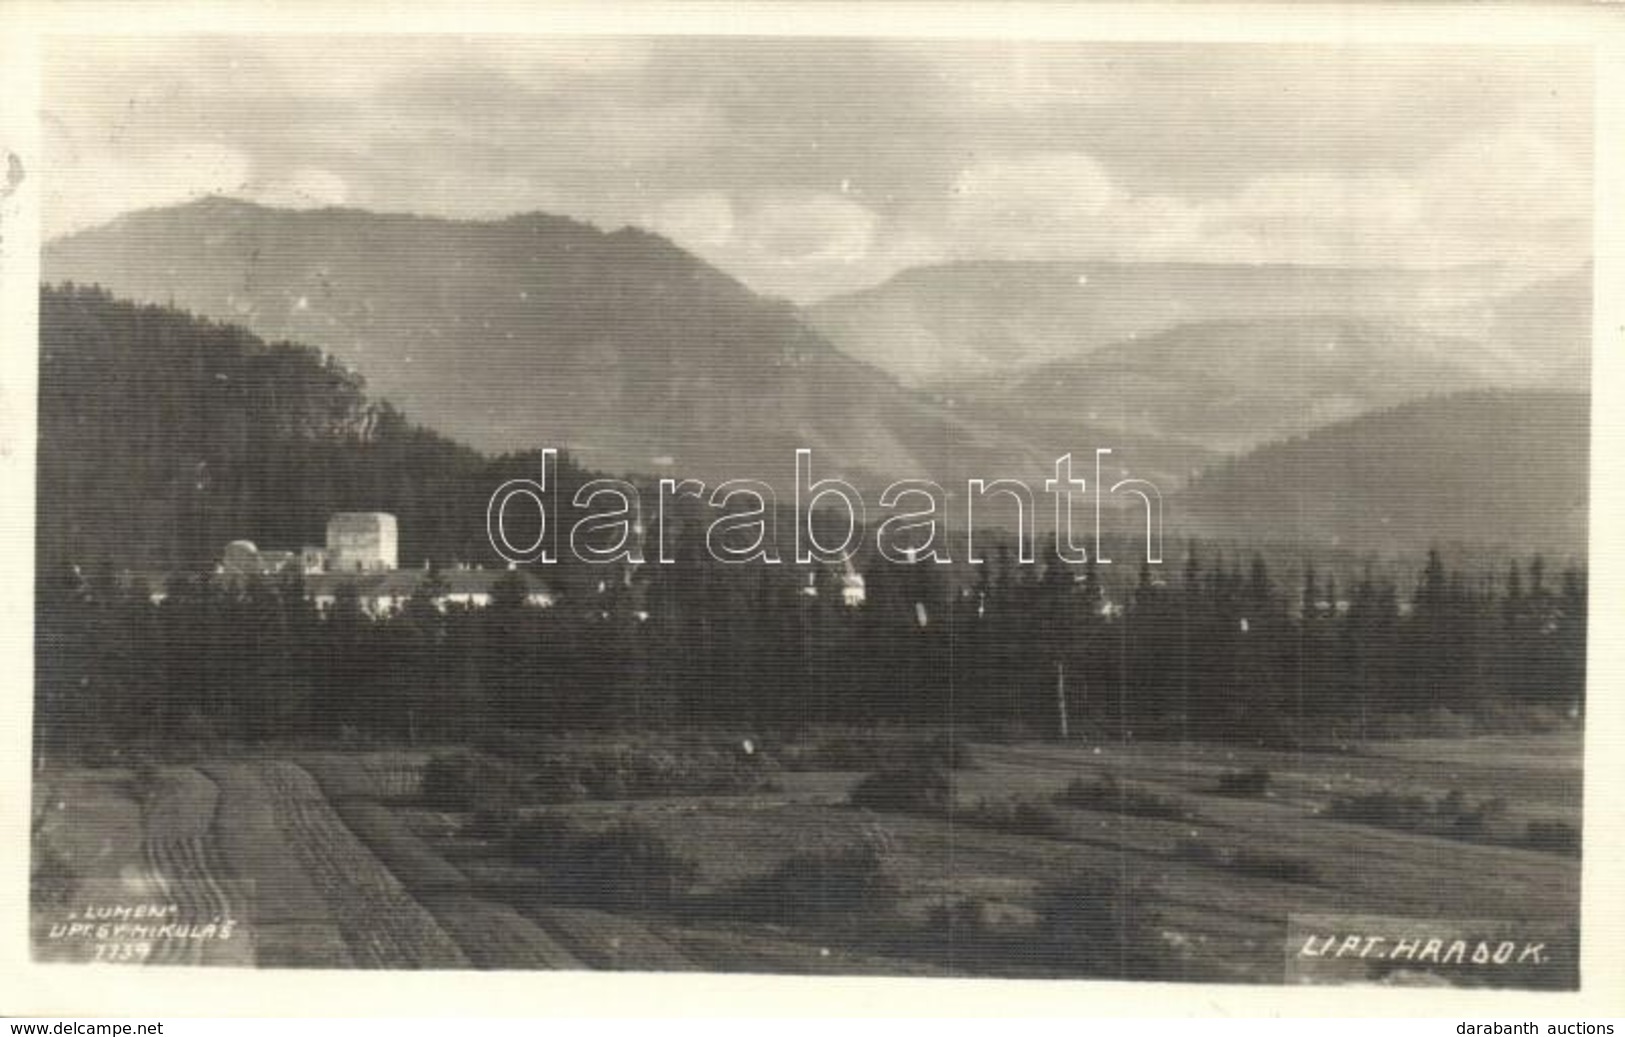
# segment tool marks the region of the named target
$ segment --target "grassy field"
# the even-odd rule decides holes
[[[604,773],[548,780],[569,795],[530,796],[540,764],[513,765],[518,790],[498,810],[426,796],[421,787],[430,752],[272,753],[168,767],[46,770],[35,785],[36,932],[88,890],[172,891],[193,909],[236,918],[260,966],[309,967],[700,970],[897,975],[966,974],[1057,976],[1100,974],[1196,981],[1281,982],[1288,917],[1306,913],[1573,923],[1578,918],[1579,858],[1574,847],[1528,835],[1580,824],[1581,744],[1577,732],[1541,736],[1369,743],[1348,754],[1272,752],[1189,744],[973,744],[937,803],[916,809],[862,809],[848,798],[871,769],[772,768],[746,792],[712,781],[703,792]],[[1080,947],[1073,915],[1137,933],[1132,943]],[[208,964],[232,959],[209,945],[166,949],[155,961]],[[839,754],[801,753],[804,760],[852,764]]]

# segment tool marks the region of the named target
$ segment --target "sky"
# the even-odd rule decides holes
[[[56,37],[46,55],[44,113],[47,171],[43,216],[50,237],[105,222],[124,212],[220,194],[286,207],[344,206],[460,218],[489,218],[542,209],[614,228],[631,223],[661,232],[759,291],[804,302],[873,285],[909,266],[960,260],[1087,259],[1435,267],[1492,260],[1537,270],[1565,270],[1590,256],[1591,72],[1585,51],[1424,47],[692,37],[216,37]]]

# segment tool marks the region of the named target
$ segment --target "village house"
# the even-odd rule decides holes
[[[385,616],[401,609],[431,576],[429,566],[403,570],[398,567],[398,528],[395,516],[377,512],[336,513],[329,519],[325,547],[305,546],[299,552],[259,550],[251,540],[236,540],[226,545],[215,571],[217,576],[233,584],[255,577],[273,578],[298,572],[307,598],[322,612],[334,605],[345,587],[353,588],[361,608],[372,616]],[[441,612],[450,607],[484,608],[491,603],[497,582],[507,575],[507,570],[458,566],[440,570],[435,576],[440,586],[432,601]],[[544,608],[554,603],[554,593],[535,575],[521,571],[528,604]],[[164,599],[161,590],[152,595],[155,602]]]

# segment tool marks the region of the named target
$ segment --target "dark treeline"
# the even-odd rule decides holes
[[[173,576],[161,602],[105,573],[41,582],[38,734],[50,745],[362,734],[417,743],[468,738],[485,731],[652,730],[713,726],[781,731],[819,723],[957,723],[1054,736],[1064,700],[1072,733],[1116,737],[1190,737],[1293,746],[1335,730],[1375,736],[1389,717],[1430,715],[1552,721],[1581,709],[1584,681],[1585,577],[1576,569],[1551,577],[1538,559],[1510,566],[1505,578],[1468,585],[1433,556],[1409,587],[1363,575],[1343,585],[1311,573],[1290,590],[1272,579],[1260,558],[1244,570],[1204,560],[1194,546],[1181,573],[1165,584],[1143,569],[1139,583],[1107,593],[1093,571],[986,564],[970,582],[951,580],[931,565],[871,565],[865,572],[867,600],[855,607],[842,597],[851,577],[840,569],[722,565],[688,550],[675,566],[605,567],[598,585],[545,608],[526,604],[522,580],[504,578],[487,608],[437,610],[423,593],[383,616],[371,616],[347,593],[321,614],[302,594],[298,576],[228,586],[209,576]]]
[[[539,452],[489,458],[410,422],[386,401],[369,401],[362,377],[313,348],[289,343],[268,344],[242,329],[171,310],[116,300],[99,288],[66,286],[41,290],[37,555],[42,573],[67,565],[197,571],[213,565],[225,543],[246,536],[266,548],[296,550],[303,544],[321,545],[330,513],[345,510],[386,510],[399,517],[401,557],[473,562],[490,557],[484,510],[492,490],[509,478],[536,478],[541,465]],[[568,495],[586,478],[567,456],[557,465],[561,492]]]
[[[570,558],[545,572],[559,599],[548,609],[526,605],[522,580],[503,581],[487,609],[435,609],[433,582],[391,615],[369,616],[352,588],[321,614],[293,576],[226,583],[210,573],[224,543],[247,535],[272,548],[316,541],[333,510],[389,510],[400,517],[402,558],[453,562],[491,558],[483,521],[490,492],[505,479],[538,475],[537,454],[489,459],[408,422],[386,404],[368,401],[359,377],[304,346],[263,343],[245,331],[71,287],[42,290],[36,645],[39,736],[52,745],[367,735],[421,742],[471,737],[485,730],[655,729],[719,725],[786,729],[809,723],[973,723],[1056,734],[1064,703],[1071,730],[1139,737],[1207,737],[1289,744],[1333,727],[1376,732],[1382,719],[1445,710],[1464,716],[1564,716],[1582,706],[1586,576],[1526,560],[1493,575],[1455,572],[1437,554],[1415,571],[1335,565],[1276,578],[1265,559],[1192,543],[1181,560],[1135,572],[1120,561],[1112,587],[1095,567],[1017,565],[992,541],[980,567],[886,564],[866,554],[851,572],[838,567],[725,565],[711,559],[694,515],[672,525],[675,565],[593,566]],[[562,457],[556,473],[565,500],[591,475]],[[846,601],[861,574],[863,604]]]

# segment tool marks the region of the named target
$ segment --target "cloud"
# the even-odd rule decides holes
[[[873,244],[878,220],[875,213],[862,205],[836,195],[821,193],[808,193],[793,195],[769,195],[755,204],[748,218],[747,231],[752,246],[762,257],[788,263],[859,262],[866,258]]]
[[[772,192],[737,201],[716,190],[667,197],[643,221],[687,249],[739,277],[756,290],[802,302],[871,285],[908,266],[940,260],[944,253],[935,238],[900,227],[888,227],[879,213],[837,192]]]
[[[1584,149],[1516,111],[1504,122],[1461,138],[1406,173],[1345,172],[1336,168],[1260,172],[1227,194],[1198,198],[1162,193],[1136,193],[1114,179],[1105,161],[1081,152],[1040,152],[980,160],[959,171],[947,209],[950,251],[967,258],[1189,261],[1416,267],[1495,261],[1549,268],[1580,262],[1588,253],[1591,176],[1576,154]]]
[[[314,167],[304,167],[292,171],[287,177],[263,183],[250,184],[245,193],[247,197],[266,205],[294,209],[327,207],[343,205],[348,200],[348,185],[342,177],[328,170]]]
[[[121,156],[121,161],[104,152],[78,153],[76,161],[68,161],[61,155],[62,141],[47,145],[50,174],[46,179],[42,208],[45,234],[49,237],[99,224],[125,212],[184,203],[210,194],[244,194],[253,164],[241,150],[218,144],[201,143],[178,146],[155,155],[143,157]]]
[[[1103,163],[1088,154],[1076,152],[1043,152],[983,160],[962,170],[951,188],[956,201],[951,215],[957,222],[974,227],[993,222],[1069,219],[1100,214],[1114,200],[1115,190]]]
[[[1443,152],[1423,171],[1426,209],[1443,220],[1569,221],[1588,218],[1591,206],[1591,179],[1588,169],[1574,158],[1575,147],[1563,147],[1538,127],[1520,120],[1484,133],[1474,135]]]
[[[735,220],[732,203],[725,194],[713,191],[674,197],[663,202],[650,217],[649,222],[654,229],[701,254],[712,253],[728,248],[733,243]]]
[[[637,38],[245,36],[55,39],[44,66],[50,133],[45,206],[48,233],[90,225],[127,210],[222,192],[295,207],[334,204],[466,218],[542,209],[610,225],[648,224],[758,289],[803,300],[868,285],[906,264],[943,258],[1095,258],[1422,265],[1495,258],[1548,263],[1587,249],[1591,201],[1589,68],[1583,55],[1550,49],[684,37]]]

